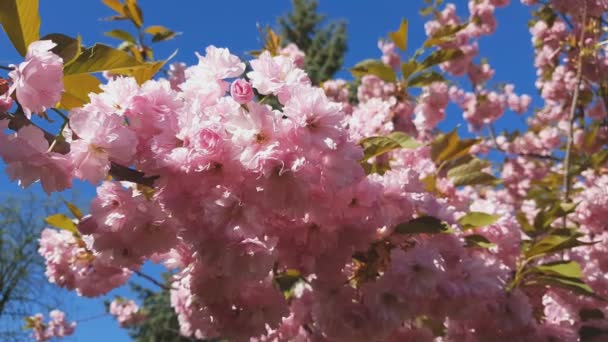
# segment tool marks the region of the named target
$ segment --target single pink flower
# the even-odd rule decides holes
[[[230,92],[233,99],[240,104],[245,104],[251,101],[254,96],[253,89],[250,83],[243,79],[238,79],[233,82],[230,88]]]
[[[13,81],[10,92],[15,91],[18,102],[22,105],[25,114],[29,119],[33,112],[40,113],[45,111],[60,101],[63,90],[63,62],[62,58],[49,51],[57,45],[50,40],[35,41],[29,45],[26,60],[17,66],[11,65],[15,69],[8,74]]]

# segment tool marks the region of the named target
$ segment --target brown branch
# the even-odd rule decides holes
[[[133,270],[134,273],[143,278],[147,280],[161,288],[167,290],[171,290],[172,288],[160,282],[154,278],[142,272],[137,270]]]
[[[119,181],[127,181],[143,185],[150,187],[154,187],[154,181],[160,177],[158,176],[150,176],[146,177],[144,173],[115,163],[111,161],[111,167],[109,173],[115,179]]]

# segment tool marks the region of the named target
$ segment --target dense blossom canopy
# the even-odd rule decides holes
[[[604,0],[524,2],[536,12],[530,27],[541,107],[530,113],[531,96],[517,93],[513,84],[490,88],[495,72],[487,61],[479,61],[479,40],[497,30],[496,9],[510,4],[508,0],[469,0],[468,18],[460,18],[453,3],[431,8],[425,27],[428,49],[402,61],[403,40],[398,31],[379,43],[379,60],[362,62],[352,69],[359,82],[355,93],[348,81],[337,79],[314,86],[303,68],[306,56],[293,44],[262,51],[253,60],[243,61],[225,48],[208,46],[195,65],[171,64],[165,78],[142,80],[117,71],[105,73],[107,80],[83,105],[71,107],[59,134],[50,134],[32,123],[63,98],[62,70],[70,70],[49,39],[31,43],[24,61],[9,73],[10,85],[0,99],[6,113],[0,117],[0,152],[10,178],[26,186],[38,181],[47,193],[69,189],[76,178],[98,186],[87,216],[76,218],[70,230],[44,229],[39,251],[46,261],[48,281],[87,297],[101,296],[126,283],[149,260],[163,264],[173,272],[170,285],[171,305],[178,317],[181,334],[198,339],[219,338],[236,341],[600,341],[607,336],[607,252],[608,177],[606,163],[608,85],[604,77],[608,64],[601,26],[608,4]],[[75,324],[68,325],[62,313],[54,311],[47,326],[40,315],[28,319],[38,341],[71,334]],[[437,131],[451,103],[460,109],[474,139]],[[109,310],[125,328],[147,318],[132,300],[113,300]],[[529,129],[521,134],[495,134],[493,124],[504,115],[527,115]],[[495,151],[505,158],[494,165],[483,158]],[[10,114],[13,100],[20,106]]]

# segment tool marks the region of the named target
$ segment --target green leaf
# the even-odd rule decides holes
[[[122,68],[127,68],[137,66],[141,64],[126,52],[101,44],[95,44],[95,45],[84,50],[71,64],[64,67],[64,75],[100,72],[110,70]]]
[[[39,39],[44,40],[52,40],[57,46],[50,51],[60,56],[63,60],[64,66],[71,63],[81,52],[81,38],[79,35],[76,39],[62,34],[56,33],[46,35]]]
[[[582,278],[583,274],[579,264],[574,261],[557,261],[536,266],[532,269],[536,272],[545,274],[550,275],[555,275],[563,277],[574,278]]]
[[[64,90],[60,103],[56,106],[62,109],[69,110],[73,108],[81,107],[90,102],[89,95],[91,93],[97,93],[101,92],[100,86],[101,82],[94,76],[87,73],[79,74],[67,75],[63,77]]]
[[[356,77],[361,77],[368,74],[377,76],[383,80],[387,82],[393,82],[397,79],[395,71],[389,66],[388,66],[381,61],[372,59],[367,59],[357,64],[351,69],[351,73]]]
[[[496,246],[493,243],[483,236],[478,234],[474,234],[472,235],[468,235],[464,237],[466,243],[466,247],[471,248],[486,248],[484,249],[490,248]]]
[[[448,170],[447,176],[449,177],[456,186],[467,185],[492,184],[497,180],[491,174],[481,171],[490,165],[492,165],[488,162],[477,158],[472,158],[469,162],[454,167]],[[459,157],[458,161],[461,159],[466,156]],[[465,149],[469,152],[466,146]],[[464,143],[461,147],[466,145]],[[454,158],[449,159],[453,160]]]
[[[580,246],[591,245],[595,243],[582,242],[577,239],[583,235],[579,233],[576,233],[571,235],[563,235],[551,234],[532,244],[525,254],[528,259],[546,254],[560,251]]]
[[[104,33],[104,35],[124,41],[127,41],[133,44],[136,44],[136,39],[128,32],[123,30],[117,29],[116,29]]]
[[[0,22],[16,50],[23,56],[26,55],[28,46],[33,42],[39,40],[40,23],[39,8],[38,0],[0,0]]]
[[[46,223],[54,227],[74,233],[78,233],[77,227],[75,223],[71,219],[65,215],[61,214],[57,214],[49,216],[45,219]]]
[[[82,219],[83,215],[80,209],[74,204],[70,202],[66,201],[64,201],[65,204],[68,208],[71,213],[75,218],[79,220]]]
[[[156,62],[149,62],[131,67],[123,68],[112,69],[111,73],[134,77],[138,83],[138,84],[142,84],[148,80],[152,79],[157,72],[163,67],[166,62],[164,61],[160,61]]]
[[[394,43],[398,47],[404,52],[407,48],[408,25],[408,21],[406,19],[402,19],[399,29],[397,31],[389,33],[389,36]]]
[[[481,141],[478,139],[470,139],[460,140],[455,128],[450,133],[438,135],[431,144],[431,156],[435,163],[439,165],[439,164],[462,157],[468,154],[471,147]]]
[[[459,176],[452,178],[452,182],[455,186],[478,185],[488,185],[497,184],[499,180],[492,175],[484,172],[472,172],[474,173]]]
[[[429,68],[431,67],[463,56],[463,52],[458,49],[441,49],[434,52],[427,56],[421,64],[423,69]]]
[[[420,65],[416,60],[412,59],[408,61],[403,63],[402,64],[401,66],[402,76],[404,80],[408,79],[412,74],[421,70]]]
[[[459,224],[462,225],[464,230],[470,229],[488,226],[494,223],[500,219],[501,215],[494,215],[481,212],[469,212],[458,220]]]
[[[425,42],[423,46],[426,48],[445,43],[450,42],[455,34],[465,28],[469,24],[467,23],[456,25],[447,25],[443,26],[432,36],[428,38]]]
[[[420,146],[421,144],[414,139],[402,132],[394,132],[386,136],[378,136],[365,138],[359,142],[364,149],[364,157],[361,161],[366,161],[369,159],[399,148],[415,148]]]
[[[603,299],[595,294],[592,288],[579,279],[554,276],[536,276],[531,282],[527,282],[527,285],[540,283],[545,285],[554,286],[566,289],[582,295],[593,297],[599,299]]]
[[[529,222],[526,216],[523,212],[520,211],[516,213],[516,219],[520,225],[522,229],[528,236],[533,237],[537,236],[538,235],[536,231],[532,225]]]
[[[395,232],[402,234],[418,234],[422,233],[429,234],[435,234],[449,231],[449,228],[446,223],[434,217],[428,216],[423,216],[409,221],[405,223],[398,224],[395,228]]]
[[[178,35],[178,33],[160,25],[156,25],[154,26],[150,26],[146,28],[145,32],[153,36],[152,39],[153,42],[157,42],[162,41],[169,40],[173,38]]]
[[[426,71],[415,76],[408,80],[407,85],[410,87],[422,87],[427,86],[435,82],[444,82],[445,78],[437,72],[433,71]]]

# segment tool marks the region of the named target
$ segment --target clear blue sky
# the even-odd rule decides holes
[[[183,61],[189,64],[196,62],[194,51],[204,52],[204,47],[211,44],[228,48],[237,55],[245,56],[245,52],[259,48],[261,44],[255,23],[276,25],[275,18],[289,10],[290,0],[243,1],[165,1],[139,0],[144,12],[144,20],[147,25],[164,25],[183,34],[174,40],[160,44],[155,49],[156,58],[168,57],[176,48],[180,51],[173,61]],[[422,0],[408,0],[340,1],[320,0],[320,10],[327,14],[329,18],[344,19],[348,21],[349,47],[345,64],[345,69],[366,58],[379,58],[380,53],[377,47],[377,40],[398,27],[400,20],[406,17],[410,22],[410,52],[420,45],[424,38],[423,21],[417,13],[423,4]],[[530,12],[517,0],[512,0],[512,5],[497,11],[499,30],[490,38],[482,39],[480,49],[482,56],[487,58],[496,71],[494,82],[515,82],[517,91],[530,94],[538,102],[534,86],[535,72],[532,65],[533,54],[527,27]],[[114,45],[117,41],[104,36],[103,32],[113,29],[129,27],[125,23],[109,22],[99,20],[112,14],[99,0],[41,0],[40,7],[42,21],[41,34],[62,33],[72,36],[81,35],[86,45],[101,42]],[[130,341],[128,336],[110,316],[80,322],[75,335],[68,341]],[[103,299],[82,299],[66,293],[66,310],[71,318],[82,319],[96,316],[104,312]],[[18,63],[22,60],[13,50],[5,36],[0,34],[0,64]],[[450,129],[462,122],[460,111],[452,108],[441,128]],[[510,114],[500,120],[499,128],[521,127],[522,118]],[[74,187],[85,203],[93,194],[93,188],[80,183]],[[0,174],[0,192],[15,192],[20,189]],[[466,0],[456,0],[460,13],[466,13]],[[147,266],[143,269],[153,274],[158,274],[158,267]],[[130,291],[121,289],[116,293],[128,297]],[[348,72],[342,71],[339,76],[349,78]],[[0,161],[0,170],[5,167]]]

